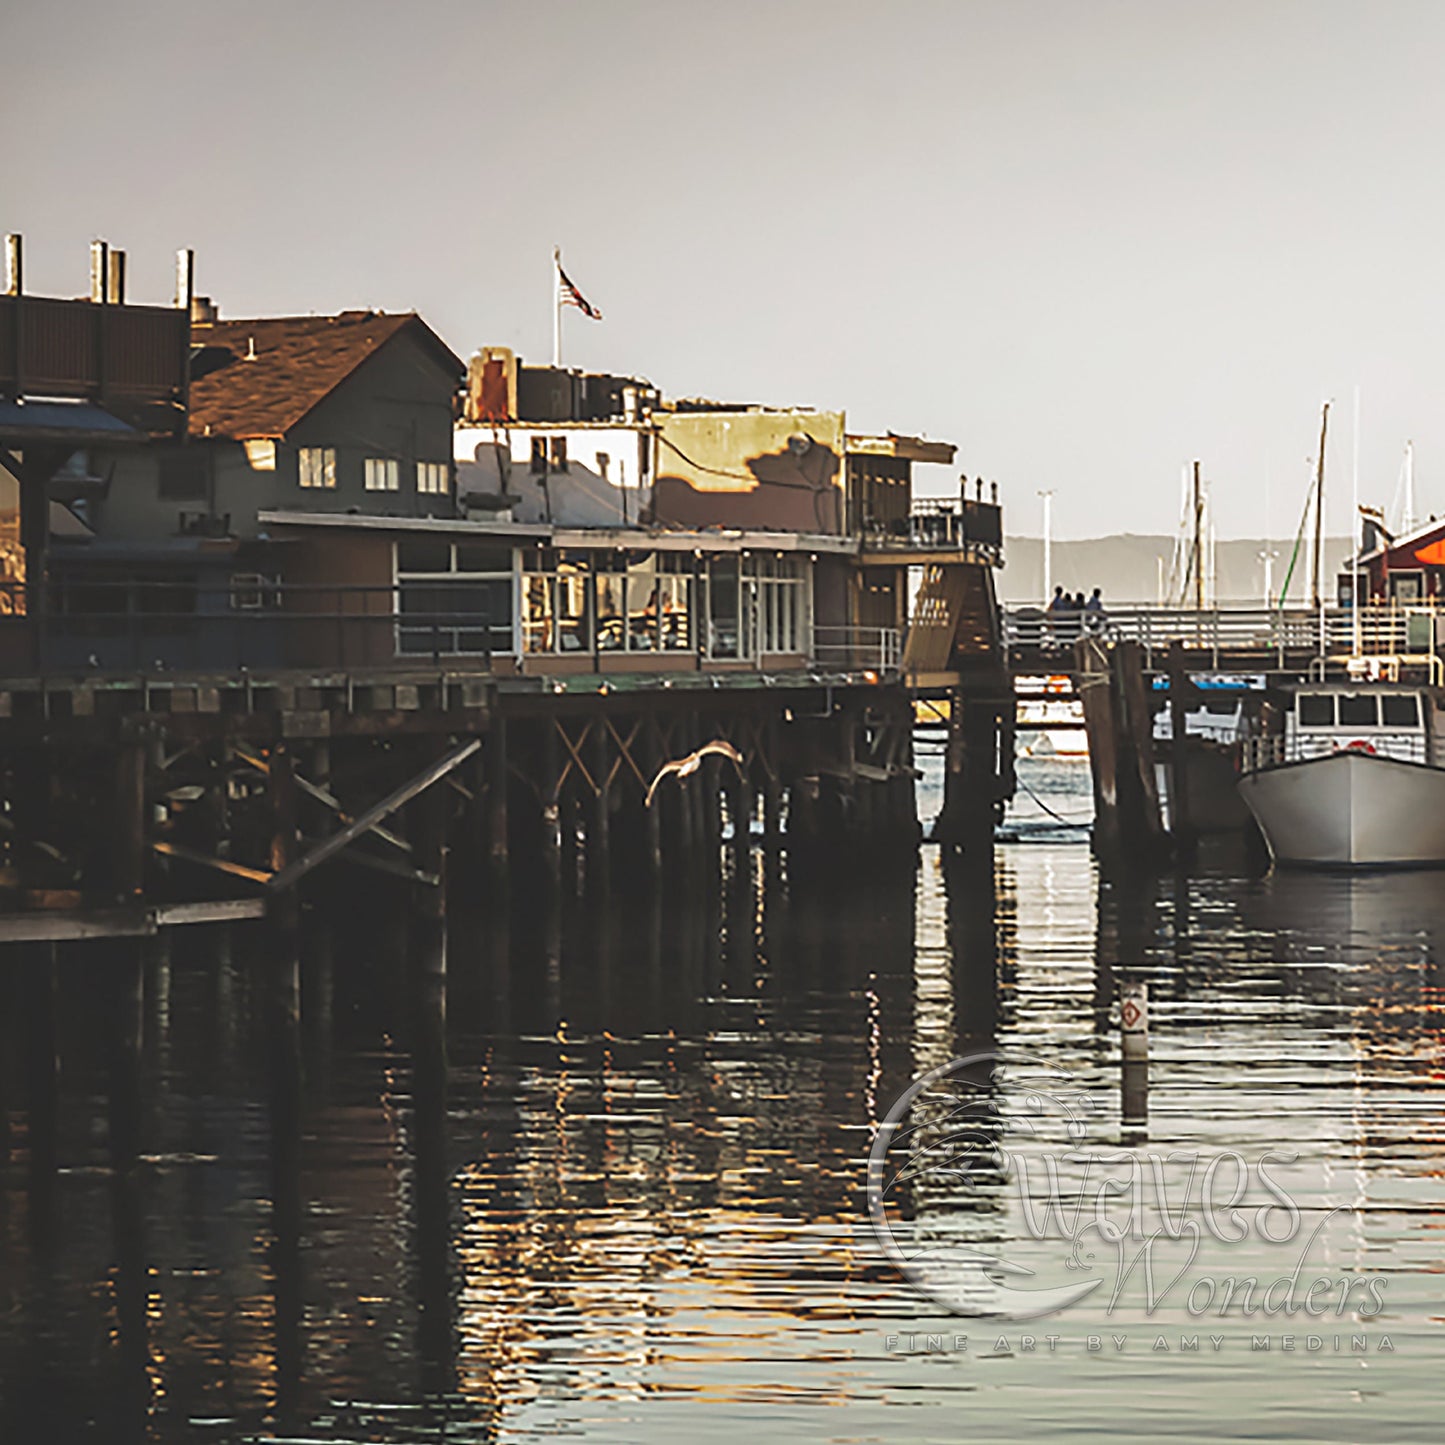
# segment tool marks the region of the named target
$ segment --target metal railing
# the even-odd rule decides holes
[[[908,515],[884,521],[868,518],[863,521],[862,536],[864,547],[888,550],[902,548],[921,551],[951,549],[972,550],[998,557],[1002,548],[1001,508],[996,504],[969,500],[921,499],[915,501]]]
[[[1423,655],[1434,651],[1436,611],[1432,608],[1384,605],[1361,608],[1357,627],[1350,608],[1218,608],[1199,611],[1177,608],[1126,608],[1097,611],[1051,611],[1039,608],[1008,608],[1003,615],[1005,645],[1014,652],[1065,653],[1081,636],[1096,635],[1107,641],[1134,640],[1144,649],[1147,667],[1163,660],[1156,656],[1175,642],[1210,654],[1214,663],[1246,657],[1275,660],[1282,667],[1287,657],[1360,654],[1383,656]]]
[[[848,670],[860,669],[895,674],[901,665],[901,637],[898,629],[886,627],[819,626],[815,628],[813,656],[817,665]]]
[[[1292,730],[1288,732],[1249,737],[1240,740],[1240,764],[1243,771],[1248,772],[1353,750],[1400,761],[1423,763],[1429,762],[1427,738],[1420,732],[1388,732],[1372,730],[1326,735]]]

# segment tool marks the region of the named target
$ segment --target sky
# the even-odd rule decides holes
[[[1183,467],[1201,460],[1219,536],[1293,534],[1317,452],[1321,404],[1332,401],[1327,463],[1329,531],[1349,531],[1358,397],[1360,495],[1385,507],[1396,500],[1405,442],[1413,442],[1418,513],[1445,512],[1445,88],[1445,4],[1322,0],[1010,0],[631,3],[203,0],[50,0],[2,8],[0,229],[25,235],[27,290],[63,296],[86,291],[89,241],[100,236],[128,252],[130,300],[168,301],[177,247],[196,248],[197,286],[229,316],[415,308],[463,358],[482,344],[508,344],[536,363],[551,359],[551,247],[604,320],[566,313],[566,362],[649,377],[668,394],[847,410],[849,429],[920,433],[958,443],[957,470],[997,480],[1011,532],[1039,533],[1042,489],[1052,489],[1056,537],[1175,530]]]

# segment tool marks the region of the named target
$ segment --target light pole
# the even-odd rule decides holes
[[[1053,489],[1038,490],[1037,495],[1042,499],[1043,507],[1042,531],[1043,535],[1043,590],[1045,607],[1052,601],[1052,524],[1051,520]]]

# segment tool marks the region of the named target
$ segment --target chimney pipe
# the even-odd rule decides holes
[[[109,251],[107,282],[107,300],[110,305],[125,305],[126,275],[126,251],[119,249]]]
[[[90,255],[90,299],[93,303],[105,304],[107,296],[108,244],[103,240],[98,239],[91,242]]]
[[[191,310],[194,296],[194,276],[195,254],[193,249],[179,249],[177,255],[175,305],[179,309]]]
[[[5,295],[18,296],[23,293],[23,255],[22,236],[17,233],[9,233],[5,239],[6,269],[6,286]]]

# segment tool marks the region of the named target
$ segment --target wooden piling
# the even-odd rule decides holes
[[[1193,852],[1195,840],[1189,791],[1188,742],[1186,715],[1192,684],[1189,680],[1183,643],[1176,641],[1170,644],[1168,656],[1169,706],[1171,726],[1169,797],[1169,819],[1176,855],[1181,857]]]
[[[498,712],[492,715],[484,751],[486,760],[486,798],[489,872],[494,887],[502,897],[509,874],[508,811],[509,768],[508,763],[508,720]]]
[[[611,788],[610,783],[611,752],[608,733],[603,716],[599,713],[593,721],[589,765],[593,774],[594,787],[587,839],[588,854],[587,859],[588,885],[597,898],[604,897],[610,886],[611,874],[610,819]]]
[[[548,717],[541,725],[539,799],[541,810],[541,821],[544,880],[554,899],[560,895],[562,874],[562,831],[560,797],[558,740],[555,721]]]
[[[1129,834],[1126,841],[1132,854],[1143,859],[1157,859],[1164,840],[1153,746],[1153,720],[1143,673],[1141,648],[1137,641],[1127,640],[1115,643],[1112,653],[1113,670],[1118,697],[1118,718],[1122,726],[1121,753],[1128,761],[1132,777],[1127,792],[1131,804],[1126,824]]]
[[[444,987],[447,969],[446,926],[447,885],[447,830],[451,804],[448,789],[435,783],[419,795],[409,806],[412,829],[413,864],[418,874],[438,880],[434,883],[419,880],[411,885],[414,960],[421,988]],[[423,758],[420,765],[424,768],[429,758]]]
[[[118,902],[130,902],[143,892],[147,857],[148,817],[146,809],[146,775],[147,749],[144,740],[136,735],[122,740],[116,751],[115,784],[111,824],[112,893]]]
[[[1075,689],[1082,703],[1094,794],[1093,846],[1096,854],[1106,866],[1115,866],[1122,857],[1119,786],[1116,765],[1116,731],[1114,697],[1109,657],[1103,643],[1095,637],[1083,637],[1075,643],[1076,669]]]

